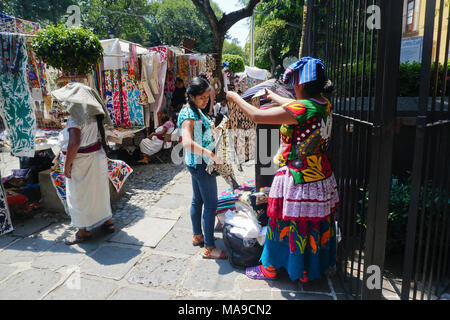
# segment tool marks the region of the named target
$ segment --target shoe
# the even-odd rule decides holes
[[[198,246],[203,247],[204,243],[204,236],[202,235],[195,235],[193,236],[192,245],[194,246]]]
[[[275,275],[273,276],[269,276],[268,274],[264,274],[262,268],[264,267],[261,265],[253,267],[251,267],[246,269],[246,274],[249,278],[257,280],[272,280],[276,279],[276,272],[274,273]]]
[[[115,228],[114,223],[105,224],[105,223],[101,225],[102,229],[108,233],[113,233],[115,232]]]
[[[213,247],[210,249],[209,250],[206,246],[203,253],[202,252],[202,257],[205,259],[221,259],[219,260],[227,259],[227,256],[225,252],[215,247]]]
[[[81,236],[78,231],[73,237],[65,241],[65,244],[68,245],[73,245],[79,243],[85,242],[85,241],[90,239],[92,237],[91,235],[85,236]]]

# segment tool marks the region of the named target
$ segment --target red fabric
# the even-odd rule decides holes
[[[7,202],[9,206],[22,205],[26,204],[27,203],[27,199],[24,195],[20,194],[12,193],[7,193]]]

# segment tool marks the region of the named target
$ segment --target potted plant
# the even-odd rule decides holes
[[[32,42],[32,47],[38,57],[42,58],[44,62],[53,67],[62,71],[63,77],[57,80],[76,80],[85,79],[87,75],[91,73],[94,67],[102,58],[103,48],[98,37],[89,30],[81,27],[67,27],[63,25],[52,25],[37,33],[37,37]]]

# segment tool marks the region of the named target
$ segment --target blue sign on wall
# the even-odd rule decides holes
[[[404,38],[402,40],[401,49],[401,53],[400,62],[402,63],[407,61],[412,62],[414,61],[421,62],[422,55],[423,41],[423,36],[418,36],[420,37]]]

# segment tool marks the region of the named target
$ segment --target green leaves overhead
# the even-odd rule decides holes
[[[74,27],[68,28],[63,25],[49,26],[43,31],[39,31],[36,38],[32,40],[32,46],[38,56],[51,66],[61,70],[66,73],[76,73],[80,75],[86,75],[92,72],[92,67],[101,60],[103,49],[98,37],[93,34],[90,30],[78,27]]]
[[[223,54],[222,59],[223,62],[227,61],[230,63],[229,70],[232,73],[236,73],[245,71],[244,59],[241,56],[228,54]]]

